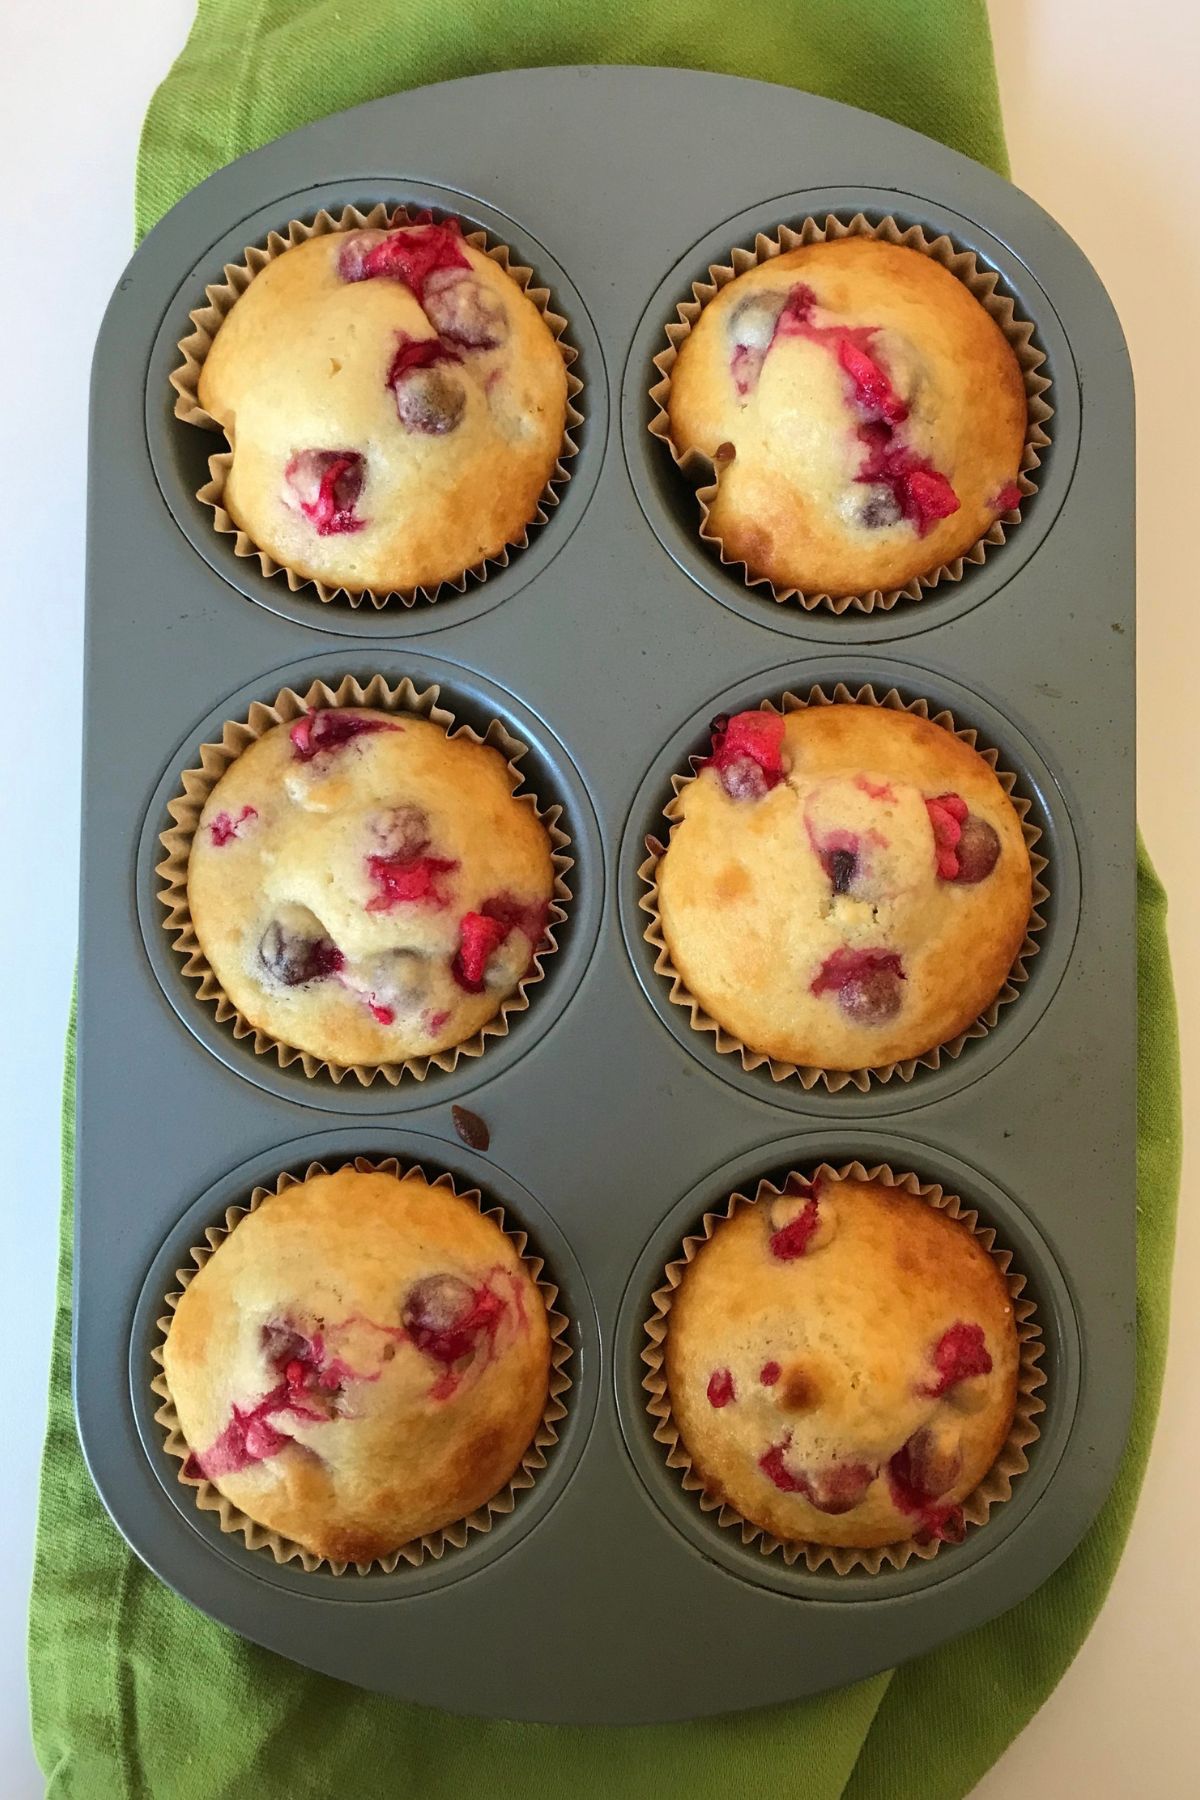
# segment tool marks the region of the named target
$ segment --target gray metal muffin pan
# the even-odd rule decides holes
[[[1028,198],[974,163],[882,120],[785,88],[681,71],[580,68],[505,73],[391,97],[304,129],[223,170],[180,203],[147,238],[113,296],[96,351],[91,422],[74,1377],[81,1442],[100,1494],[138,1556],[189,1600],[246,1637],[346,1680],[447,1709],[543,1721],[658,1721],[780,1702],[867,1675],[974,1627],[1030,1593],[1074,1547],[1110,1488],[1126,1432],[1133,1378],[1135,1037],[1132,393],[1126,350],[1109,301],[1078,249]],[[390,1152],[480,1184],[529,1230],[561,1286],[576,1348],[567,1421],[543,1475],[506,1520],[440,1561],[386,1575],[305,1574],[223,1535],[175,1481],[147,1391],[160,1300],[208,1221],[285,1167]],[[704,1517],[654,1445],[639,1391],[641,1324],[657,1272],[706,1207],[757,1175],[855,1155],[940,1180],[977,1206],[1026,1271],[1047,1338],[1047,1408],[1028,1472],[987,1524],[927,1562],[872,1577],[790,1569]],[[562,946],[506,1040],[424,1084],[311,1080],[238,1042],[196,998],[161,927],[153,867],[167,802],[200,743],[285,684],[376,673],[441,681],[447,705],[476,721],[499,715],[531,746],[527,778],[543,800],[561,801],[577,859]],[[670,785],[718,708],[838,679],[924,695],[999,747],[1043,831],[1052,899],[1028,985],[988,1035],[914,1080],[830,1093],[744,1071],[670,1005],[642,938],[637,867]],[[432,606],[353,609],[261,577],[193,498],[213,441],[173,419],[166,373],[206,282],[270,228],[329,205],[380,200],[445,206],[504,240],[548,282],[579,352],[586,422],[563,502],[503,573]],[[836,617],[766,600],[712,560],[693,532],[694,501],[646,429],[652,356],[688,284],[734,244],[810,212],[859,210],[943,228],[999,272],[1048,354],[1054,439],[1023,521],[980,568],[893,612]],[[487,1157],[466,1151],[452,1130],[452,1099],[479,1111],[493,1133]]]

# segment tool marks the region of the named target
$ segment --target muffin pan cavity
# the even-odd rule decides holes
[[[301,189],[247,215],[217,240],[190,272],[169,303],[153,342],[145,382],[145,427],[152,463],[164,502],[193,546],[233,588],[276,613],[318,629],[368,636],[429,631],[479,615],[514,593],[551,562],[583,513],[600,467],[607,428],[607,402],[602,351],[582,300],[551,254],[517,222],[475,202],[470,195],[426,184],[367,177],[333,185]],[[410,606],[394,596],[378,609],[365,597],[355,604],[342,592],[323,605],[312,582],[293,587],[284,573],[267,576],[257,555],[236,555],[231,534],[215,531],[213,508],[196,497],[210,481],[209,457],[227,448],[224,435],[178,419],[170,376],[182,363],[178,345],[188,334],[190,312],[204,304],[206,287],[223,282],[225,265],[242,263],[245,250],[286,229],[291,220],[311,221],[323,208],[338,217],[348,205],[365,214],[381,203],[418,215],[424,211],[460,218],[465,232],[483,231],[489,246],[506,245],[516,263],[533,269],[532,286],[550,289],[549,309],[567,319],[560,341],[574,355],[568,370],[583,386],[571,399],[569,438],[575,448],[565,462],[566,480],[557,484],[543,520],[530,524],[528,545],[510,547],[501,561],[488,561],[483,576],[468,572],[461,584],[444,584],[434,601],[420,597]]]
[[[1000,177],[892,123],[783,87],[672,69],[580,68],[505,72],[398,95],[314,124],[224,168],[177,205],[146,239],[114,292],[95,355],[90,475],[76,1197],[75,1393],[81,1442],[100,1496],[136,1553],[186,1600],[257,1643],[335,1677],[440,1709],[552,1723],[656,1723],[791,1701],[933,1649],[1011,1607],[1059,1567],[1096,1515],[1118,1469],[1133,1389],[1136,1090],[1132,393],[1121,329],[1094,272],[1054,222]],[[157,1319],[206,1226],[284,1171],[390,1155],[484,1190],[546,1257],[575,1335],[561,1436],[511,1514],[436,1559],[360,1575],[278,1563],[198,1510],[154,1421]],[[824,1161],[909,1170],[975,1207],[1028,1278],[1046,1343],[1039,1436],[1009,1501],[930,1559],[840,1575],[747,1546],[703,1512],[654,1440],[641,1385],[646,1296],[704,1209],[761,1175]],[[196,499],[214,439],[175,417],[170,374],[191,313],[227,264],[290,222],[385,201],[459,216],[535,271],[576,350],[583,424],[560,503],[504,569],[432,603],[351,606],[262,574]],[[282,694],[377,679],[426,691],[482,736],[493,719],[526,749],[518,770],[542,808],[562,807],[569,900],[527,1007],[455,1066],[362,1081],[257,1050],[200,995],[164,923],[161,832],[201,747]],[[838,687],[946,711],[1012,774],[1046,864],[1027,976],[986,1033],[908,1079],[804,1085],[720,1052],[655,970],[639,871],[672,790],[717,714]],[[778,604],[715,560],[699,536],[695,494],[648,427],[667,322],[710,265],[786,223],[859,214],[947,235],[995,272],[1044,353],[1054,411],[1032,494],[1017,525],[959,580],[868,614]]]
[[[1079,858],[1066,801],[1044,758],[997,708],[957,684],[913,666],[881,658],[856,658],[852,662],[815,659],[775,669],[724,691],[674,732],[648,768],[626,823],[620,860],[619,901],[624,935],[637,976],[651,1005],[677,1041],[709,1070],[766,1101],[801,1112],[857,1117],[921,1106],[967,1087],[1019,1046],[1048,1008],[1069,959],[1078,923],[1080,900]],[[674,795],[672,776],[691,774],[693,758],[709,754],[712,717],[781,702],[785,693],[804,701],[812,690],[846,699],[865,685],[880,704],[893,695],[902,707],[924,702],[930,718],[951,716],[956,731],[974,731],[979,751],[995,750],[998,770],[1016,776],[1013,799],[1024,807],[1025,836],[1032,845],[1035,904],[1026,943],[992,1023],[972,1026],[959,1045],[887,1072],[864,1071],[814,1080],[810,1074],[783,1074],[778,1064],[724,1047],[725,1034],[693,1025],[691,1005],[672,996],[673,980],[660,970],[664,959],[651,913],[648,843],[666,844],[671,827],[662,810]]]
[[[744,1581],[778,1593],[840,1603],[890,1599],[927,1590],[1000,1551],[1035,1510],[1052,1477],[1070,1433],[1080,1382],[1079,1336],[1069,1291],[1051,1250],[1024,1209],[993,1180],[933,1146],[879,1131],[814,1131],[808,1136],[769,1143],[707,1174],[667,1214],[642,1250],[621,1306],[615,1369],[618,1403],[627,1450],[665,1520],[698,1549]],[[679,1256],[683,1239],[699,1231],[705,1213],[720,1212],[733,1191],[752,1197],[761,1178],[781,1185],[791,1170],[802,1174],[825,1162],[839,1168],[849,1156],[869,1169],[884,1163],[898,1176],[914,1173],[922,1183],[938,1184],[978,1216],[980,1229],[994,1229],[997,1247],[1012,1252],[1012,1271],[1027,1277],[1023,1297],[1033,1300],[1044,1346],[1039,1363],[1047,1378],[1036,1394],[1046,1409],[1036,1413],[1037,1438],[1028,1447],[1028,1468],[1014,1478],[1011,1497],[995,1506],[984,1525],[969,1525],[962,1544],[943,1543],[929,1560],[912,1559],[905,1568],[837,1573],[829,1562],[814,1570],[768,1551],[759,1533],[748,1543],[740,1531],[718,1524],[716,1511],[701,1507],[699,1493],[686,1490],[661,1441],[655,1439],[656,1420],[647,1407],[646,1323],[655,1313],[654,1291],[664,1285],[664,1268]]]
[[[647,520],[670,555],[704,590],[748,619],[784,633],[821,642],[872,642],[913,635],[963,615],[999,590],[1024,566],[1052,525],[1072,478],[1080,427],[1079,385],[1067,339],[1050,301],[1021,258],[982,225],[939,202],[936,196],[877,188],[822,188],[781,195],[735,216],[702,239],[663,281],[639,322],[624,372],[621,407],[622,433],[630,474]],[[773,238],[784,224],[798,231],[806,220],[849,225],[859,214],[873,227],[891,219],[902,234],[915,225],[929,241],[947,236],[956,250],[973,254],[979,273],[997,275],[996,293],[1012,301],[1016,317],[1033,325],[1032,344],[1045,358],[1037,373],[1050,382],[1042,398],[1054,411],[1044,427],[1050,441],[1038,450],[1039,466],[1031,471],[1037,491],[1023,500],[1020,521],[1005,528],[1005,542],[987,545],[982,562],[966,561],[958,581],[946,577],[916,600],[903,598],[868,612],[806,610],[795,600],[775,600],[767,583],[748,578],[741,564],[723,562],[716,545],[701,538],[696,482],[677,465],[666,439],[650,430],[663,422],[661,409],[651,392],[663,382],[655,360],[668,345],[667,328],[678,320],[678,304],[692,300],[694,283],[708,283],[710,266],[727,266],[735,246],[752,252],[758,233]]]
[[[595,1401],[596,1316],[582,1271],[546,1209],[499,1168],[469,1150],[392,1129],[367,1133],[328,1132],[275,1147],[222,1177],[182,1215],[152,1261],[137,1303],[129,1349],[129,1382],[138,1434],[153,1475],[181,1521],[200,1536],[210,1554],[280,1589],[319,1593],[324,1598],[387,1598],[445,1588],[506,1553],[554,1502],[574,1469]],[[332,1170],[363,1155],[397,1159],[405,1171],[417,1163],[430,1180],[449,1172],[459,1193],[478,1188],[484,1209],[502,1208],[506,1230],[528,1233],[527,1255],[545,1260],[541,1280],[558,1289],[557,1307],[569,1321],[562,1338],[571,1351],[562,1367],[570,1383],[561,1396],[566,1415],[556,1422],[557,1440],[545,1448],[545,1464],[529,1487],[518,1493],[511,1511],[496,1516],[486,1532],[471,1532],[461,1546],[451,1544],[413,1566],[402,1560],[390,1574],[377,1565],[365,1574],[334,1574],[327,1563],[306,1572],[298,1561],[279,1562],[264,1548],[250,1549],[239,1532],[222,1530],[216,1511],[197,1507],[194,1488],[179,1481],[179,1460],[168,1452],[164,1427],[156,1418],[163,1400],[150,1386],[160,1370],[152,1351],[161,1346],[166,1294],[179,1289],[178,1269],[192,1267],[190,1252],[212,1226],[225,1226],[227,1208],[248,1206],[255,1187],[275,1189],[277,1177],[285,1170],[301,1180],[313,1162]]]

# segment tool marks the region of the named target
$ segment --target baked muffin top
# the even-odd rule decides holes
[[[734,278],[707,303],[681,345],[672,373],[668,406],[670,436],[677,452],[699,451],[718,463],[718,485],[707,524],[728,559],[745,562],[752,576],[768,578],[775,586],[837,597],[898,588],[965,554],[1021,498],[1017,482],[1027,427],[1027,405],[1019,362],[999,327],[961,281],[926,254],[879,240],[851,237],[793,249]]]
[[[287,570],[355,593],[403,591],[453,580],[516,540],[534,516],[563,444],[568,383],[563,355],[540,311],[498,263],[465,241],[456,222],[316,235],[266,263],[224,318],[200,372],[199,404],[223,426],[234,453],[222,501],[237,526]]]
[[[705,1491],[779,1539],[868,1549],[919,1536],[960,1537],[961,1503],[985,1477],[1009,1434],[1016,1402],[1019,1349],[1012,1305],[1002,1272],[968,1228],[914,1195],[877,1181],[790,1178],[778,1198],[768,1194],[721,1222],[685,1269],[668,1314],[666,1368],[672,1414]]]
[[[196,936],[222,988],[247,1021],[282,1042],[338,1065],[387,1063],[443,1051],[474,1036],[517,988],[546,932],[554,878],[549,836],[530,798],[513,796],[514,776],[499,751],[413,715],[353,707],[316,711],[267,731],[232,763],[206,800],[190,850],[186,890]]]
[[[1032,873],[1019,817],[989,763],[953,733],[914,714],[870,704],[811,705],[788,713],[750,712],[714,722],[713,753],[671,808],[677,816],[657,872],[657,903],[664,941],[686,989],[717,1022],[749,1049],[783,1062],[832,1070],[872,1068],[917,1057],[964,1031],[999,994],[1023,941],[1031,909]]]
[[[518,1467],[546,1409],[551,1342],[544,1300],[508,1236],[469,1201],[421,1178],[345,1168],[283,1189],[242,1220],[192,1279],[177,1305],[164,1350],[164,1371],[183,1434],[192,1451],[184,1473],[206,1477],[251,1520],[330,1560],[365,1563],[467,1516],[502,1490]]]

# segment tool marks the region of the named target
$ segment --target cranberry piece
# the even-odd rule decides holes
[[[854,851],[847,849],[834,849],[828,853],[827,868],[834,895],[849,893],[858,868],[858,857]]]
[[[449,905],[449,897],[439,889],[440,878],[458,868],[458,860],[427,856],[407,857],[388,857],[372,855],[366,859],[370,877],[380,891],[367,902],[367,912],[388,911],[402,903],[427,903],[439,908]]]
[[[460,380],[443,365],[453,365],[461,360],[455,350],[436,339],[413,339],[401,336],[386,379],[393,393],[399,419],[408,429],[429,435],[444,435],[456,428],[465,410],[466,392]]]
[[[491,956],[508,935],[510,927],[502,921],[485,916],[480,913],[473,912],[465,914],[460,923],[460,947],[451,965],[453,977],[459,986],[472,993],[481,992],[484,986],[486,965]]]
[[[957,848],[962,835],[963,824],[967,817],[966,803],[956,794],[948,793],[932,799],[926,798],[925,804],[935,842],[935,858],[938,877],[951,881],[957,878],[959,871]]]
[[[905,978],[900,957],[896,953],[879,950],[857,950],[845,946],[831,954],[810,986],[810,992],[817,996],[831,991],[836,993],[839,1006],[852,1022],[868,1026],[882,1024],[899,1012],[902,996],[901,983]]]
[[[399,280],[423,303],[424,287],[435,270],[471,268],[463,247],[461,229],[457,221],[451,220],[441,224],[428,224],[380,233],[367,231],[349,234],[339,252],[338,271],[343,280],[350,282],[383,277]]]
[[[248,805],[243,807],[236,820],[227,812],[222,811],[213,818],[208,827],[212,844],[216,847],[223,847],[240,836],[239,827],[258,817],[257,809]]]
[[[713,1370],[708,1382],[706,1392],[709,1403],[713,1408],[719,1409],[724,1407],[736,1398],[733,1376],[728,1368]]]
[[[493,1337],[504,1310],[504,1302],[485,1283],[476,1289],[456,1275],[439,1274],[419,1280],[408,1292],[401,1313],[401,1321],[415,1347],[423,1353],[448,1366],[475,1354],[483,1337]]]
[[[1023,496],[1020,486],[1015,482],[1003,486],[989,503],[989,508],[999,514],[1018,509],[1022,504]]]
[[[854,385],[856,403],[863,412],[895,425],[908,418],[909,409],[894,389],[888,376],[878,362],[848,334],[842,336],[838,349],[839,363]]]
[[[982,881],[990,875],[995,867],[1000,855],[1000,839],[994,828],[986,821],[973,814],[968,814],[962,826],[961,834],[956,850],[958,869],[955,879],[958,883],[972,885]]]
[[[505,342],[509,334],[508,321],[502,302],[475,274],[445,268],[432,273],[425,285],[423,304],[426,315],[442,338],[456,345],[473,350],[494,350]]]
[[[503,924],[507,931],[517,930],[522,932],[536,948],[546,931],[549,908],[548,901],[522,901],[507,892],[485,898],[479,909],[483,917]]]
[[[903,1511],[920,1512],[949,1491],[962,1474],[963,1461],[958,1436],[924,1427],[913,1434],[889,1462],[889,1480],[894,1501]]]
[[[366,466],[365,457],[357,451],[304,449],[293,454],[284,469],[285,499],[302,513],[321,536],[351,533],[361,529],[368,522],[357,516],[355,509],[364,485]]]
[[[892,526],[900,521],[903,516],[900,504],[892,490],[880,484],[873,487],[860,509],[857,522],[866,529],[878,529]]]
[[[818,1511],[833,1515],[849,1512],[860,1503],[876,1476],[877,1471],[862,1463],[835,1461],[816,1471],[794,1474],[786,1467],[783,1457],[791,1442],[790,1434],[779,1444],[771,1447],[759,1460],[759,1468],[781,1492],[802,1494]]]
[[[811,287],[804,283],[795,283],[789,291],[779,322],[780,329],[787,333],[796,335],[811,327],[811,316],[818,304],[817,295]]]
[[[303,1377],[302,1373],[305,1368],[315,1372],[319,1364],[323,1349],[320,1337],[310,1338],[285,1321],[273,1320],[264,1324],[261,1330],[261,1340],[266,1360],[277,1373],[286,1374],[291,1385],[297,1385]],[[294,1363],[300,1372],[294,1379],[288,1370]]]
[[[759,1376],[760,1383],[765,1386],[772,1386],[777,1383],[782,1372],[780,1363],[771,1359],[762,1366]]]
[[[328,709],[305,715],[295,722],[289,732],[294,760],[307,763],[320,754],[339,750],[358,737],[385,731],[401,731],[404,727],[384,720],[365,718],[333,709]]]
[[[941,472],[931,467],[915,467],[903,476],[899,496],[906,515],[913,518],[920,536],[925,536],[937,521],[958,511],[960,502],[948,478]]]
[[[979,1324],[959,1321],[944,1333],[933,1348],[932,1359],[937,1375],[936,1381],[919,1389],[919,1393],[931,1397],[941,1397],[960,1382],[992,1372],[993,1360],[987,1348],[984,1331]]]
[[[798,1260],[806,1254],[811,1240],[820,1225],[818,1201],[813,1197],[806,1200],[802,1210],[790,1221],[770,1235],[768,1245],[771,1254],[777,1259],[783,1261]]]
[[[783,716],[773,712],[749,711],[729,717],[722,715],[713,721],[712,755],[699,766],[714,768],[731,799],[760,798],[783,779],[782,749],[785,732]]]
[[[277,919],[271,922],[259,944],[258,952],[261,963],[271,977],[289,988],[335,976],[345,965],[344,955],[327,936],[307,936],[289,928]]]
[[[411,858],[419,856],[429,845],[431,834],[431,826],[428,814],[418,805],[407,804],[387,809],[376,816],[371,822],[372,833],[380,848],[380,854],[388,857]]]

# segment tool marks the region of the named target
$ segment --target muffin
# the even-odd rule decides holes
[[[918,249],[853,235],[801,246],[748,269],[716,292],[678,347],[667,404],[669,435],[679,457],[698,451],[716,464],[717,484],[705,531],[719,542],[723,555],[779,588],[838,597],[898,589],[966,554],[1021,498],[1018,477],[1029,422],[1024,379],[1017,355],[992,317],[956,276]]]
[[[791,1175],[779,1194],[771,1189],[718,1224],[683,1272],[668,1313],[665,1365],[671,1415],[704,1492],[783,1542],[870,1549],[914,1538],[958,1540],[964,1531],[961,1503],[983,1482],[1009,1436],[1017,1401],[1019,1350],[1013,1307],[1002,1270],[968,1228],[919,1197],[877,1180],[823,1179],[811,1183]]]
[[[551,1354],[546,1305],[533,1277],[504,1231],[469,1201],[413,1172],[403,1177],[348,1167],[282,1189],[241,1220],[200,1268],[178,1300],[162,1354],[166,1383],[190,1454],[184,1477],[209,1481],[247,1518],[321,1558],[364,1564],[462,1519],[498,1495],[519,1467],[546,1411]]]
[[[288,571],[353,593],[414,590],[453,580],[519,539],[537,510],[562,448],[567,412],[567,372],[562,351],[540,310],[499,263],[466,241],[456,221],[315,235],[268,261],[224,317],[199,373],[198,403],[223,427],[233,451],[221,502],[236,526]]]
[[[336,1065],[378,1065],[433,1055],[471,1039],[518,989],[546,935],[554,879],[550,837],[530,796],[514,796],[515,775],[498,750],[428,719],[360,706],[319,710],[271,728],[240,753],[208,795],[193,837],[187,867],[187,902],[197,940],[225,994],[246,1022],[280,1042]]]
[[[958,1036],[997,998],[1023,943],[1031,911],[1032,873],[1020,817],[989,763],[958,736],[918,715],[864,702],[743,713],[714,721],[711,753],[668,810],[673,822],[667,849],[658,862],[656,904],[663,942],[688,995],[744,1047],[780,1062],[836,1072],[878,1068],[920,1056]]]

